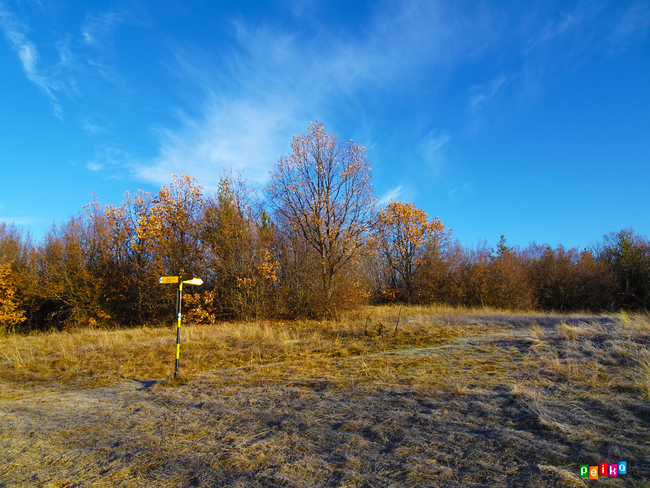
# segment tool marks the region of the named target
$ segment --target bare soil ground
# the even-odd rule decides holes
[[[181,355],[183,381],[164,380],[161,371],[173,369],[173,350],[174,338],[170,330],[112,331],[83,331],[76,334],[2,338],[0,382],[0,486],[80,487],[84,486],[395,487],[426,486],[457,487],[650,486],[650,322],[647,317],[621,314],[609,316],[518,314],[414,309],[378,309],[368,309],[339,323],[267,324],[233,324],[209,327],[187,327]],[[579,465],[627,461],[629,474],[616,478],[580,479]]]

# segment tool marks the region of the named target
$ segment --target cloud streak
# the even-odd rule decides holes
[[[638,39],[647,38],[650,34],[650,5],[646,2],[634,2],[621,18],[614,29],[610,37],[610,42],[614,45],[620,48],[624,47]]]
[[[157,184],[167,184],[172,173],[185,173],[197,178],[209,189],[216,189],[223,172],[232,169],[246,171],[244,176],[252,183],[259,185],[268,179],[268,171],[278,156],[288,149],[288,142],[282,136],[288,125],[291,125],[292,115],[286,107],[275,105],[272,100],[262,104],[254,104],[243,101],[223,100],[210,100],[205,109],[205,119],[198,122],[185,116],[182,121],[182,130],[178,131],[159,129],[160,137],[159,157],[152,162],[135,164],[134,170],[137,178]]]
[[[442,170],[445,163],[445,157],[440,149],[452,139],[447,133],[438,131],[432,131],[419,143],[419,152],[421,157],[426,163],[429,168],[438,176]]]
[[[23,216],[19,217],[0,217],[0,221],[8,225],[14,225],[22,227],[26,227],[38,225],[43,224],[42,219],[34,217],[26,217]]]
[[[40,87],[48,97],[54,109],[54,113],[58,118],[62,119],[63,111],[60,103],[54,92],[61,87],[55,80],[48,77],[39,70],[39,54],[37,49],[33,42],[27,37],[27,27],[21,22],[15,18],[11,12],[0,1],[0,24],[10,45],[20,59],[24,71],[29,81]]]
[[[32,32],[29,25],[7,7],[6,3],[0,0],[0,28],[4,33],[9,45],[16,55],[28,80],[39,87],[47,96],[54,109],[54,113],[58,118],[63,119],[63,109],[59,96],[62,94],[72,98],[83,99],[90,93],[96,90],[99,80],[104,79],[121,88],[123,92],[128,92],[125,81],[117,68],[118,56],[114,46],[114,39],[118,27],[125,25],[147,27],[148,16],[134,6],[129,10],[111,10],[107,12],[86,15],[77,35],[73,36],[70,32],[53,34],[54,40],[44,40],[44,31]],[[42,57],[36,44],[39,40],[46,56]],[[52,56],[49,44],[50,42],[56,54]],[[79,80],[83,80],[84,86],[77,85]],[[28,15],[23,11],[23,17]]]
[[[379,206],[383,206],[391,202],[396,200],[401,194],[402,190],[402,186],[400,185],[388,190],[385,194],[378,199],[377,204]]]
[[[257,184],[267,181],[269,171],[279,156],[287,152],[292,135],[303,131],[311,121],[318,119],[331,131],[342,111],[360,108],[351,115],[363,121],[363,109],[357,98],[371,91],[386,94],[414,83],[421,70],[446,69],[483,48],[482,33],[470,35],[470,25],[489,25],[489,22],[463,23],[454,20],[456,13],[447,10],[442,2],[412,1],[396,4],[386,1],[374,14],[368,28],[363,33],[331,31],[322,26],[315,26],[316,36],[306,36],[297,31],[284,31],[265,25],[250,25],[241,20],[232,22],[232,31],[237,47],[217,59],[197,49],[175,47],[175,62],[169,66],[185,81],[190,80],[204,93],[198,116],[180,115],[178,129],[159,129],[160,143],[158,156],[148,161],[141,161],[134,169],[136,177],[158,184],[168,182],[171,173],[186,172],[206,182],[206,186],[215,186],[223,170],[243,170],[248,179]]]

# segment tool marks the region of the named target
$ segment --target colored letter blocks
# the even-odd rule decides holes
[[[606,477],[616,477],[627,474],[627,463],[622,461],[617,463],[599,463],[598,466],[580,465],[579,470],[579,474],[581,478],[597,479],[601,476]]]

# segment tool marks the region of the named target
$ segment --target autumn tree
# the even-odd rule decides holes
[[[196,302],[202,310],[209,311],[205,318],[249,318],[259,316],[272,308],[272,286],[277,280],[277,269],[278,265],[273,253],[273,229],[254,192],[250,190],[241,177],[228,174],[221,179],[215,196],[207,199],[205,205],[202,238],[209,267],[207,276],[212,288],[205,291],[200,302]],[[198,311],[193,314],[197,319],[201,317]]]
[[[635,233],[633,229],[623,229],[623,230],[606,235],[603,243],[598,251],[599,260],[607,264],[611,269],[616,280],[615,302],[616,308],[631,309],[650,309],[650,241]]]
[[[25,318],[25,312],[20,308],[20,304],[16,296],[16,281],[13,275],[10,264],[0,264],[0,332],[5,330],[22,322]]]
[[[525,310],[532,309],[535,303],[532,287],[529,281],[529,276],[524,256],[517,248],[508,246],[505,237],[502,235],[489,265],[490,290],[487,302],[489,306],[497,308]]]
[[[410,203],[395,202],[391,201],[388,205],[380,210],[374,223],[373,240],[383,260],[386,276],[387,285],[389,290],[398,290],[408,302],[413,299],[415,277],[420,266],[423,262],[424,253],[428,249],[433,252],[440,247],[445,236],[445,228],[438,217],[429,220],[425,211]]]
[[[26,313],[30,296],[32,292],[31,286],[33,282],[30,272],[30,263],[33,251],[29,237],[25,239],[21,231],[13,224],[8,224],[0,221],[0,331],[5,330],[10,327],[14,329],[18,325],[27,320]]]
[[[576,248],[566,249],[560,245],[556,247],[531,245],[526,251],[529,256],[530,263],[529,267],[530,281],[539,307],[545,310],[572,311],[585,310],[598,311],[611,308],[613,304],[616,287],[616,279],[608,264],[596,259],[591,251],[585,250],[581,252]]]
[[[451,240],[450,231],[439,246],[426,249],[417,275],[418,301],[425,303],[444,303],[452,305],[460,304],[464,295],[460,270],[465,254],[465,248],[456,240]]]
[[[102,278],[95,273],[95,262],[102,257],[97,255],[97,248],[93,246],[93,220],[82,214],[73,217],[58,227],[54,226],[49,230],[37,251],[36,273],[38,278],[40,300],[39,311],[41,326],[60,326],[70,330],[79,325],[92,325],[97,317],[102,316]]]
[[[164,185],[149,205],[140,207],[137,224],[137,237],[141,242],[140,246],[146,246],[148,251],[154,260],[160,273],[175,274],[182,270],[192,272],[196,271],[201,265],[203,255],[201,241],[203,207],[202,188],[195,179],[185,175],[178,177],[172,174],[172,181],[168,188]]]
[[[330,311],[335,302],[334,291],[340,274],[358,254],[363,245],[373,217],[375,204],[371,182],[371,168],[363,147],[351,141],[343,141],[335,134],[326,134],[322,124],[316,122],[310,126],[305,134],[294,137],[291,144],[292,150],[290,156],[282,156],[278,161],[267,189],[267,194],[276,216],[276,222],[280,223],[285,235],[297,232],[315,252],[318,262],[318,271],[323,302],[323,311]]]
[[[101,207],[96,200],[87,205],[85,214],[73,218],[58,229],[52,229],[39,249],[38,274],[41,285],[40,322],[44,325],[57,325],[69,328],[79,325],[91,325],[106,322],[128,325],[156,322],[169,315],[172,296],[157,284],[162,274],[177,274],[182,268],[200,273],[203,257],[200,240],[203,203],[200,186],[188,176],[174,177],[170,186],[164,187],[155,195],[140,190],[133,195],[127,194],[121,205]]]
[[[474,247],[465,247],[458,271],[460,280],[461,300],[460,305],[474,307],[480,306],[481,307],[489,306],[490,302],[490,291],[491,285],[489,268],[492,256],[492,250],[488,245],[486,241],[477,243]]]
[[[183,270],[202,275],[205,268],[205,255],[201,237],[203,226],[204,201],[201,186],[192,177],[172,175],[171,185],[164,186],[154,195],[140,190],[132,195],[127,192],[125,200],[118,206],[107,206],[103,214],[104,242],[101,248],[102,261],[103,299],[109,313],[118,323],[129,324],[156,322],[169,314],[171,295],[162,287],[158,286],[158,278],[163,275],[176,274]]]
[[[8,224],[5,222],[0,221],[0,263],[20,263],[24,262],[29,247],[23,238],[23,236],[15,224]]]
[[[321,268],[319,255],[312,245],[306,240],[298,228],[281,220],[276,220],[276,224],[279,231],[276,235],[275,244],[279,262],[278,281],[278,295],[282,313],[291,317],[317,315],[323,312],[321,296],[321,287],[319,277]]]
[[[579,278],[579,290],[574,309],[597,311],[610,310],[614,308],[615,301],[616,281],[614,271],[604,262],[595,258],[593,250],[584,249],[580,254],[576,264],[576,272]]]
[[[156,281],[160,276],[162,266],[158,263],[156,246],[151,246],[148,232],[138,232],[141,216],[149,214],[154,198],[150,193],[140,190],[134,194],[127,192],[123,201],[117,206],[110,205],[105,208],[106,233],[103,251],[105,266],[103,270],[104,288],[104,300],[112,318],[120,324],[142,324],[159,319],[162,309],[169,309],[169,294],[161,287],[156,285]]]

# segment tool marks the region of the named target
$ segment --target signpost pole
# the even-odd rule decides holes
[[[174,284],[178,283],[177,296],[177,305],[176,309],[177,317],[176,353],[174,378],[175,380],[177,376],[179,368],[180,346],[180,333],[182,318],[181,310],[182,306],[182,293],[183,283],[191,285],[202,285],[204,280],[194,277],[193,273],[183,273],[182,270],[179,276],[166,276],[160,277],[159,282],[162,284]]]
[[[180,340],[181,320],[182,290],[182,286],[183,282],[180,276],[178,282],[179,284],[177,294],[177,329],[176,352],[175,369],[174,378],[176,378],[178,374],[179,365],[180,349]]]

